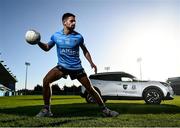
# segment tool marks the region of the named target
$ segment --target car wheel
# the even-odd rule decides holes
[[[88,93],[87,92],[86,99],[87,103],[96,103],[95,99]]]
[[[102,99],[104,103],[108,100],[107,99],[102,98]]]
[[[86,99],[87,103],[96,103],[96,101],[93,96],[88,93],[86,93],[87,95],[86,94]],[[94,87],[94,88],[99,94],[101,96],[100,90],[98,88]],[[107,100],[102,98],[105,103]],[[87,91],[86,90],[86,92],[87,92]]]
[[[162,93],[157,89],[148,89],[144,94],[144,99],[147,104],[160,104],[162,99]]]

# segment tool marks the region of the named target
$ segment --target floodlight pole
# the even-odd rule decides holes
[[[26,67],[26,71],[25,82],[25,96],[26,94],[27,84],[27,80],[28,70],[28,66],[30,66],[30,63],[29,62],[25,62]]]

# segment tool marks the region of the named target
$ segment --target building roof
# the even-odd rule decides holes
[[[16,77],[12,75],[12,72],[11,74],[9,70],[8,72],[8,68],[7,70],[4,65],[0,62],[0,82],[1,84],[6,83],[13,83],[17,82],[17,81]]]

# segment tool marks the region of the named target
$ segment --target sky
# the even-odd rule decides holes
[[[170,77],[180,77],[180,0],[0,0],[0,60],[4,60],[3,64],[5,64],[16,77],[18,81],[16,84],[16,89],[24,89],[25,83],[25,77],[26,69],[25,62],[29,62],[28,70],[27,89],[33,89],[38,84],[42,85],[42,81],[47,72],[57,64],[56,47],[52,48],[49,52],[45,52],[36,45],[31,45],[27,44],[24,38],[26,31],[30,29],[34,29],[41,33],[41,42],[48,42],[52,34],[57,31],[62,30],[61,16],[67,12],[74,13],[76,16],[76,30],[83,35],[85,42],[94,62],[98,68],[98,72],[106,72],[105,67],[110,67],[110,71],[123,71],[131,74],[135,76],[139,79],[165,81]],[[88,75],[95,74],[80,50],[80,56],[82,63],[82,65]],[[60,88],[65,85],[69,86],[73,84],[80,85],[77,80],[71,81],[69,76],[67,80],[63,79],[53,82],[59,84]]]

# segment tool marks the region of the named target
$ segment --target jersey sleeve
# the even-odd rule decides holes
[[[54,46],[55,45],[54,36],[55,35],[52,35],[50,41],[48,43],[49,46]]]
[[[54,46],[55,44],[55,42],[51,40],[51,41],[48,42],[49,47],[50,46]]]
[[[81,35],[80,44],[81,45],[85,45],[84,40],[84,39]]]

